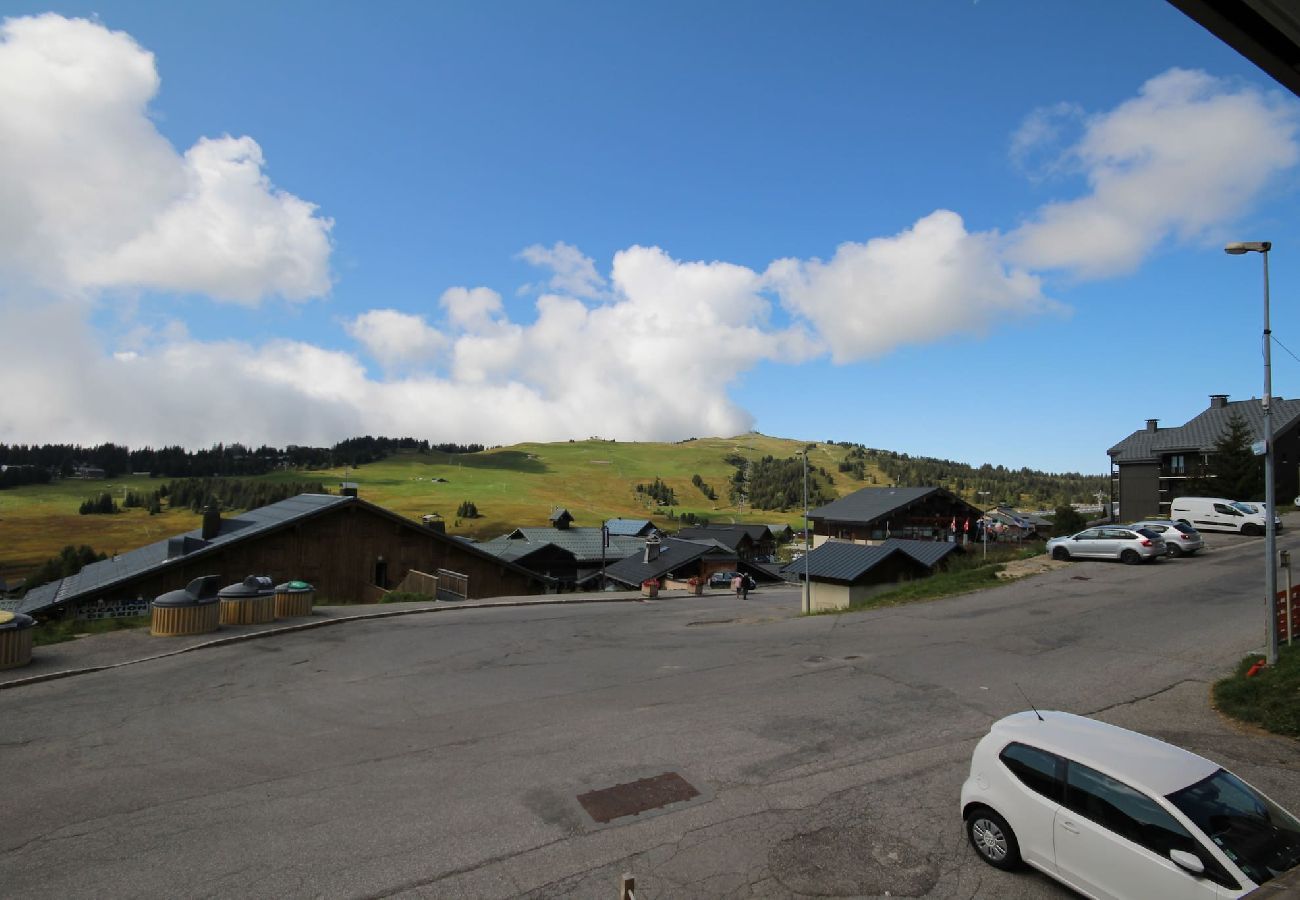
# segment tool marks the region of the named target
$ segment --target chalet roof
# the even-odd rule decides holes
[[[650,519],[635,519],[613,518],[606,521],[605,526],[611,535],[630,536],[644,536],[656,527]]]
[[[964,552],[958,543],[952,542],[891,538],[883,542],[880,546],[888,548],[898,548],[925,566],[932,568],[952,554]]]
[[[634,553],[606,568],[606,578],[637,588],[647,579],[657,579],[695,563],[705,556],[721,559],[735,559],[734,553],[711,542],[705,543],[669,537],[661,540],[659,556],[648,563],[644,561],[644,544]]]
[[[868,546],[842,541],[828,541],[807,554],[809,574],[815,579],[820,575],[825,580],[853,581],[895,552],[903,553],[930,570],[953,552],[962,552],[956,543],[892,538],[877,545]],[[793,575],[802,579],[804,572],[804,558],[785,564],[780,570],[783,575]],[[826,548],[837,548],[825,552]]]
[[[908,559],[918,568],[929,568],[901,547],[884,545],[868,546],[846,542],[830,541],[812,550],[806,557],[791,562],[782,569],[783,573],[802,578],[806,571],[811,580],[852,584],[889,558],[899,555]]]
[[[566,529],[550,527],[519,527],[507,534],[479,544],[477,548],[503,559],[513,559],[525,553],[532,553],[538,546],[550,543],[573,554],[578,564],[598,564],[602,558],[602,533],[600,528],[584,527]],[[607,561],[620,559],[643,547],[643,540],[637,537],[610,534],[610,547],[604,548],[604,557]],[[533,549],[521,550],[529,545]]]
[[[1227,432],[1229,422],[1235,414],[1247,424],[1253,441],[1262,437],[1263,417],[1260,399],[1225,402],[1222,406],[1211,406],[1181,426],[1151,430],[1145,428],[1134,432],[1107,451],[1114,463],[1158,462],[1162,454],[1181,451],[1198,452],[1211,452],[1217,440]],[[1272,407],[1273,430],[1276,434],[1290,427],[1300,416],[1300,400],[1286,400],[1274,397]]]
[[[941,496],[969,507],[969,513],[978,515],[980,511],[943,488],[935,487],[875,487],[861,489],[830,503],[809,511],[809,519],[867,524],[899,513],[909,507],[935,495]]]
[[[565,508],[557,508],[549,517],[549,522],[556,523],[566,519],[573,522],[574,518]]]
[[[722,525],[692,526],[678,530],[677,536],[689,540],[709,539],[715,540],[733,550],[737,549],[747,536],[753,542],[772,540],[772,535],[767,525],[726,524]]]
[[[300,494],[294,497],[220,520],[220,532],[209,540],[203,539],[201,528],[153,543],[109,559],[89,564],[76,574],[32,589],[21,600],[19,611],[31,614],[119,587],[139,577],[159,571],[174,561],[195,559],[223,547],[252,539],[301,521],[353,504],[401,523],[438,542],[452,544],[461,551],[487,558],[480,547],[459,541],[356,497],[319,494]],[[499,560],[510,568],[534,578],[536,574],[505,560]]]

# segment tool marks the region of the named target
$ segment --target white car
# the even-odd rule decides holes
[[[1300,821],[1242,780],[1207,759],[1154,738],[1091,719],[1055,711],[1027,711],[1000,719],[977,745],[961,795],[961,812],[970,841],[981,859],[998,868],[1013,869],[1022,861],[1091,898],[1165,898],[1238,898],[1300,863]]]
[[[1167,554],[1171,557],[1191,556],[1204,547],[1204,540],[1198,531],[1186,523],[1169,520],[1144,520],[1128,527],[1154,532],[1165,541]]]

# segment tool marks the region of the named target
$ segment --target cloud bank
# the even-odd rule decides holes
[[[92,22],[51,15],[7,20],[0,27],[0,290],[0,332],[31,337],[11,344],[0,379],[0,441],[118,441],[134,445],[232,440],[323,444],[364,432],[495,443],[602,435],[626,440],[744,432],[755,419],[730,399],[729,388],[760,362],[795,364],[827,355],[837,364],[879,358],[902,346],[988,332],[1011,319],[1062,312],[1043,285],[1050,273],[1090,279],[1133,269],[1164,240],[1197,241],[1248,209],[1275,176],[1298,161],[1295,110],[1260,91],[1224,84],[1200,72],[1166,71],[1114,109],[1090,115],[1067,104],[1032,113],[1011,141],[1011,162],[1084,184],[1077,195],[1047,203],[1009,231],[969,231],[959,213],[940,208],[888,235],[862,236],[839,245],[828,259],[779,258],[760,270],[720,260],[679,260],[661,247],[631,246],[614,253],[607,270],[565,241],[526,247],[518,255],[540,271],[524,293],[536,297],[533,317],[514,322],[498,290],[484,285],[448,286],[423,309],[374,308],[340,319],[334,348],[278,338],[260,343],[196,340],[179,321],[154,331],[139,325],[109,346],[92,325],[91,311],[110,303],[129,325],[131,292],[202,295],[214,301],[247,305],[306,302],[330,292],[331,223],[313,204],[276,188],[267,177],[261,148],[251,136],[203,138],[182,153],[157,131],[148,113],[161,83],[154,58],[129,36]]]

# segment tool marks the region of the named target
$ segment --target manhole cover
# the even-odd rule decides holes
[[[618,818],[634,815],[698,797],[700,793],[677,773],[671,772],[579,795],[576,799],[594,821],[604,824]]]

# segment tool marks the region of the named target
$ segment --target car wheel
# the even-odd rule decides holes
[[[1170,543],[1167,548],[1168,555],[1172,558],[1178,558],[1184,555],[1183,549],[1175,544]]]
[[[1065,547],[1059,546],[1053,549],[1052,557],[1057,560],[1063,561],[1067,561],[1071,558],[1069,552]]]
[[[1126,549],[1120,554],[1120,559],[1124,564],[1132,565],[1141,561],[1141,558],[1137,551],[1130,549]]]
[[[970,812],[966,819],[966,829],[971,844],[977,853],[986,863],[1003,870],[1013,870],[1020,865],[1020,857],[1018,844],[1013,831],[1004,819],[994,811],[985,807],[977,807]]]
[[[1252,523],[1249,523],[1242,526],[1241,533],[1244,535],[1257,536],[1263,533],[1263,529],[1259,526]]]

